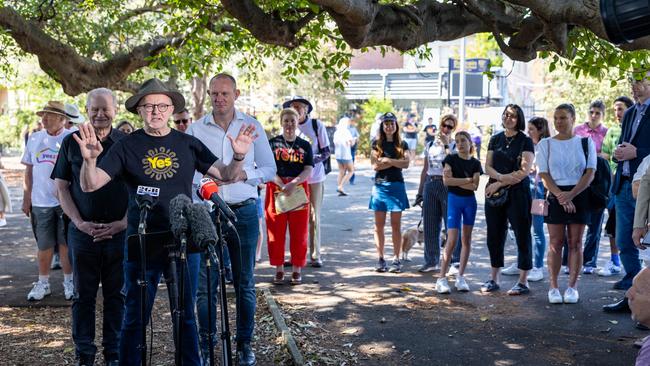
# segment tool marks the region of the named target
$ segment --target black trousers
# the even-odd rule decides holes
[[[532,247],[531,226],[532,220],[530,212],[531,204],[531,198],[528,180],[510,188],[508,200],[505,205],[498,207],[493,207],[486,203],[485,206],[485,212],[487,228],[487,244],[490,256],[491,267],[496,268],[500,268],[504,266],[504,250],[509,221],[515,236],[518,252],[518,268],[522,270],[528,270],[532,269]]]

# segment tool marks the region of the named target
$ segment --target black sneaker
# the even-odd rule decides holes
[[[400,260],[396,259],[395,258],[392,262],[390,267],[389,270],[390,273],[400,273],[402,270],[402,265]]]
[[[382,258],[380,258],[376,267],[375,268],[376,271],[382,273],[387,271],[388,269],[386,261]]]
[[[528,294],[530,291],[529,287],[525,284],[519,282],[513,286],[507,293],[508,295],[515,296],[521,295]]]
[[[481,287],[481,292],[491,292],[496,291],[500,289],[500,287],[496,282],[492,280],[487,280]]]

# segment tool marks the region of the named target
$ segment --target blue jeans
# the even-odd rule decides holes
[[[141,361],[141,352],[139,348],[141,336],[140,308],[140,288],[138,281],[140,274],[140,266],[139,261],[125,261],[124,269],[126,300],[125,313],[120,342],[120,365],[139,365]],[[198,344],[198,337],[194,310],[196,302],[196,295],[200,256],[199,253],[188,253],[184,297],[182,324],[183,339],[182,344],[182,359],[183,365],[201,365]],[[147,325],[149,320],[159,282],[162,274],[167,280],[170,276],[168,258],[147,258],[146,279],[147,283],[145,320]],[[180,263],[177,262],[177,272],[180,276]]]
[[[238,220],[235,226],[237,233],[224,226],[224,234],[231,256],[237,312],[236,317],[236,337],[238,344],[251,342],[253,336],[256,301],[254,274],[255,255],[259,230],[256,204],[252,203],[233,210]],[[202,253],[199,277],[200,278],[197,299],[197,306],[200,338],[202,351],[207,351],[209,346],[210,324],[208,317],[207,278],[207,270],[205,258]],[[212,262],[211,269],[212,313],[213,347],[216,340],[216,306],[218,299],[217,291],[218,283],[218,266]],[[236,239],[239,233],[239,240]]]
[[[95,338],[95,309],[97,293],[101,281],[102,286],[103,308],[103,322],[102,341],[104,360],[117,360],[119,356],[119,349],[120,329],[123,318],[125,298],[121,292],[123,285],[123,278],[124,232],[117,234],[111,239],[95,243],[92,237],[78,230],[71,222],[68,231],[68,243],[72,260],[75,288],[72,306],[72,334],[77,358],[94,359],[97,349],[94,342]]]
[[[620,258],[626,273],[624,277],[618,282],[626,288],[631,287],[633,278],[641,271],[641,263],[639,259],[639,253],[631,238],[633,229],[633,223],[636,201],[632,195],[631,185],[630,181],[624,181],[621,185],[620,189],[615,198],[616,216],[616,243],[620,251]]]
[[[532,215],[533,236],[534,246],[533,250],[534,258],[534,268],[544,268],[544,261],[546,246],[546,240],[544,228],[544,216]],[[531,195],[533,199],[543,199],[545,195],[545,189],[543,184],[540,180],[535,187],[535,181],[531,178]]]

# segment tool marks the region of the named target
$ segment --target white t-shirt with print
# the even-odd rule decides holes
[[[62,141],[71,131],[64,129],[58,135],[54,136],[49,135],[45,129],[34,133],[30,136],[25,148],[21,163],[25,165],[29,165],[33,166],[33,180],[31,196],[32,206],[41,207],[54,207],[60,204],[56,195],[56,190],[54,182],[50,177],[58,156]]]
[[[557,186],[568,186],[577,184],[584,173],[585,168],[596,169],[597,161],[597,156],[595,146],[591,138],[588,138],[588,158],[586,162],[582,145],[582,137],[575,136],[567,140],[560,140],[553,138],[546,138],[540,141],[536,147],[536,164],[538,168],[538,173],[549,173]],[[550,158],[549,155],[549,145],[550,147]]]
[[[298,128],[300,132],[298,136],[310,142],[313,154],[315,159],[319,151],[318,141],[320,142],[320,146],[324,148],[330,145],[326,129],[323,123],[319,121],[317,122],[318,136],[314,130],[312,120],[311,118],[307,118],[305,122],[306,123],[298,124]],[[325,182],[326,176],[322,162],[320,162],[314,165],[311,176],[308,180],[308,184]]]

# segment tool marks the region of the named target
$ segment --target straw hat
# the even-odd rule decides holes
[[[48,113],[57,114],[65,117],[68,118],[65,111],[65,107],[63,103],[59,101],[48,101],[46,105],[40,110],[35,113],[40,117],[42,117],[44,113]]]

